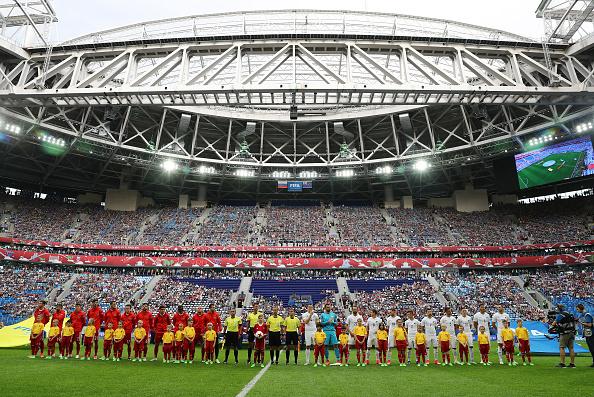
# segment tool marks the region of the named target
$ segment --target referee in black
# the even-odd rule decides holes
[[[294,354],[294,361],[296,366],[298,362],[299,340],[299,330],[301,323],[300,319],[295,316],[295,312],[294,308],[289,308],[289,315],[285,319],[283,325],[284,330],[286,335],[286,365],[289,365],[290,355],[290,351],[293,350]]]

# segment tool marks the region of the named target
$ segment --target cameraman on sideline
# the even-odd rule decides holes
[[[555,321],[552,323],[552,327],[558,329],[559,340],[560,362],[556,367],[564,368],[566,367],[565,362],[566,355],[565,348],[569,348],[570,360],[569,368],[575,368],[575,353],[574,349],[575,333],[575,319],[569,312],[565,311],[564,305],[557,305],[557,313],[555,317]]]
[[[582,327],[582,334],[586,341],[589,350],[593,360],[591,367],[594,367],[594,324],[593,316],[589,313],[585,311],[584,305],[580,303],[576,307],[577,312],[579,313],[578,320]]]

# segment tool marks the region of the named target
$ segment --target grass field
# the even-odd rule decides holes
[[[594,396],[594,368],[590,368],[591,360],[589,356],[577,357],[577,369],[562,369],[553,367],[559,360],[555,357],[534,357],[534,367],[483,366],[445,367],[431,365],[427,367],[379,367],[372,365],[364,368],[348,367],[284,366],[284,352],[281,352],[281,364],[270,368],[258,381],[247,396],[383,396],[402,394],[409,396],[574,396]],[[28,396],[32,395],[61,396],[74,396],[90,393],[94,395],[127,396],[236,396],[261,369],[245,366],[246,351],[240,351],[240,365],[165,364],[160,361],[143,363],[102,361],[56,360],[28,359],[29,350],[25,348],[0,349],[0,389],[3,396]],[[492,354],[492,361],[496,362],[496,354]],[[303,364],[303,354],[299,360]]]
[[[562,153],[552,154],[518,172],[518,177],[520,188],[524,189],[556,182],[565,179],[580,176],[575,174],[576,169],[580,170],[578,164],[583,162],[584,152],[566,152]],[[552,166],[544,166],[545,163],[554,162]]]

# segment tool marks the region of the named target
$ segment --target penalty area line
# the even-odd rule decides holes
[[[271,365],[271,361],[269,361],[267,365],[258,372],[243,388],[236,396],[237,397],[245,397],[251,390],[265,373],[267,372]]]

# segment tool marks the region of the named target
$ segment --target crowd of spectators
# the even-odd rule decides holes
[[[346,303],[347,309],[354,304],[367,316],[371,315],[371,310],[376,309],[382,318],[386,317],[392,308],[396,309],[398,314],[403,318],[407,310],[412,310],[417,317],[422,317],[427,309],[432,309],[434,313],[441,313],[443,306],[435,295],[435,291],[426,279],[416,279],[414,282],[388,286],[380,290],[370,291],[357,291],[355,301]]]
[[[69,237],[69,230],[73,224],[80,207],[73,204],[58,203],[50,201],[27,199],[20,199],[15,202],[14,211],[11,212],[10,217],[14,227],[14,235],[19,238],[36,240],[57,241],[61,241]]]
[[[349,245],[361,246],[378,245],[503,245],[533,243],[551,243],[572,240],[589,240],[594,233],[586,224],[593,214],[592,196],[519,205],[495,206],[484,212],[462,213],[450,208],[441,208],[387,209],[389,218],[387,223],[379,208],[371,206],[337,206],[326,208],[322,205],[301,206],[273,205],[265,208],[265,222],[256,221],[257,205],[214,205],[202,225],[195,225],[201,213],[200,209],[154,208],[142,208],[132,212],[105,210],[103,206],[80,205],[30,198],[11,198],[12,210],[6,208],[2,225],[5,231],[13,227],[12,236],[26,239],[55,241],[66,240],[79,243],[177,245],[244,245],[253,244],[282,246]]]
[[[443,223],[437,222],[434,216],[435,210],[424,208],[407,209],[391,208],[387,210],[392,221],[392,225],[396,228],[396,232],[398,236],[398,243],[415,246],[438,245],[449,245],[454,242],[448,233],[448,229]]]
[[[159,211],[157,219],[148,226],[136,242],[140,244],[155,245],[176,245],[181,244],[182,240],[192,231],[196,219],[200,216],[201,210],[197,209],[164,208]]]
[[[216,309],[220,313],[226,313],[230,306],[229,305],[230,296],[233,291],[224,289],[210,288],[193,283],[190,279],[167,276],[160,279],[155,286],[148,302],[149,310],[155,314],[158,310],[159,306],[163,305],[170,314],[177,310],[178,305],[183,305],[185,310],[189,313],[194,313],[199,308],[208,309],[209,304],[214,304]]]
[[[154,213],[154,209],[143,208],[133,211],[117,211],[107,210],[99,206],[94,206],[85,208],[81,217],[77,231],[74,240],[79,243],[100,244],[128,244],[134,242],[142,226]]]
[[[467,271],[458,273],[443,271],[435,274],[443,289],[454,296],[456,300],[455,304],[459,310],[466,308],[471,313],[476,313],[480,305],[485,304],[487,312],[494,313],[499,305],[503,306],[512,319],[540,320],[543,316],[543,311],[529,304],[523,294],[523,287],[512,279],[512,274],[506,271],[488,272]]]
[[[576,267],[569,270],[563,270],[558,268],[550,269],[539,269],[536,273],[531,272],[521,276],[527,284],[527,287],[538,290],[548,299],[554,302],[568,296],[578,299],[588,300],[594,305],[594,269],[586,267],[581,269]]]
[[[109,302],[114,301],[123,309],[123,305],[130,302],[137,292],[144,292],[145,285],[150,281],[150,277],[146,276],[136,276],[132,274],[122,273],[92,273],[87,272],[78,274],[70,288],[69,292],[63,300],[64,310],[72,310],[78,302],[87,308],[92,299],[97,299],[100,303],[101,307],[105,309],[109,306]]]
[[[8,324],[19,321],[30,316],[33,312],[37,304],[40,299],[45,299],[54,288],[58,288],[70,278],[71,274],[67,272],[57,271],[53,269],[46,269],[41,266],[27,265],[0,265],[0,321]]]
[[[320,206],[289,207],[279,206],[271,206],[266,208],[266,224],[262,227],[260,240],[262,245],[279,246],[284,246],[288,245],[297,246],[305,246],[328,245],[329,241],[329,229],[326,220],[325,210]]]
[[[211,210],[210,214],[201,228],[198,236],[187,242],[188,244],[205,245],[247,245],[253,242],[254,236],[252,232],[257,210],[256,206],[238,206],[216,205]]]
[[[379,208],[368,206],[336,206],[332,208],[332,213],[338,234],[337,240],[343,245],[350,246],[393,245],[394,241],[389,226],[381,213]]]

